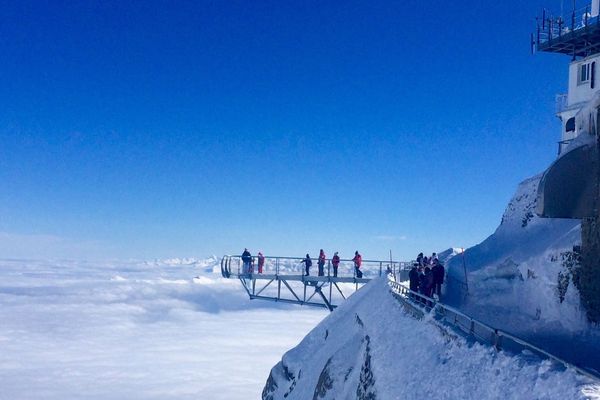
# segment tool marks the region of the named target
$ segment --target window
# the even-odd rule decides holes
[[[580,64],[579,69],[578,80],[578,84],[582,84],[587,83],[590,79],[590,63]]]
[[[571,117],[573,118],[568,119],[566,123],[565,128],[566,132],[574,132],[575,130],[575,117]]]

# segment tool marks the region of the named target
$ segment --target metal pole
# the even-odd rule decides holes
[[[468,280],[466,267],[465,254],[465,250],[466,249],[462,248],[462,253],[463,267],[465,280],[465,284],[467,295],[469,291],[468,286]]]
[[[308,284],[304,283],[304,289],[303,302],[306,302],[306,289],[307,285]]]
[[[329,303],[332,304],[332,289],[333,285],[331,279],[331,277],[328,277],[329,283]]]

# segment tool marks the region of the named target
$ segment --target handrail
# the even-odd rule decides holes
[[[392,289],[392,293],[402,301],[416,307],[424,309],[423,313],[434,311],[436,316],[452,326],[456,327],[477,339],[481,342],[491,345],[499,351],[508,345],[505,339],[512,341],[516,346],[533,352],[559,363],[568,368],[572,368],[577,372],[594,380],[600,380],[600,374],[595,371],[591,371],[577,366],[537,346],[532,344],[521,338],[497,328],[495,328],[464,313],[455,308],[442,303],[434,299],[411,290],[404,285],[393,280],[393,277],[389,277],[388,282]],[[468,331],[460,324],[457,317],[467,320],[469,324]],[[476,325],[487,332],[488,336],[487,338],[477,332]],[[448,318],[449,314],[454,314],[453,318]]]
[[[537,40],[538,44],[543,44],[551,42],[553,40],[588,27],[594,24],[599,24],[600,20],[599,16],[591,17],[591,11],[589,5],[578,9],[574,9],[568,14],[555,16],[544,10],[541,18],[537,18]]]
[[[296,260],[303,260],[307,257],[301,257],[279,256],[268,256],[264,255],[265,259],[273,259]],[[369,260],[363,259],[362,262],[365,263],[379,263],[390,264],[390,260]],[[404,264],[412,266],[412,263],[417,262],[413,260],[411,261],[396,261],[392,260],[392,263],[399,264]],[[341,262],[352,262],[352,259],[340,259]],[[226,255],[226,257],[241,257],[241,255]],[[314,256],[310,258],[315,260],[318,259],[318,256]],[[257,255],[250,256],[254,259],[257,258]],[[326,261],[330,261],[332,258],[326,258]]]
[[[265,260],[263,267],[263,274],[288,275],[295,273],[295,275],[303,274],[304,268],[301,264],[305,257],[273,256],[264,256]],[[407,272],[413,264],[413,261],[375,260],[362,260],[360,271],[372,277],[376,275],[379,276],[389,272],[395,275],[399,272],[402,276],[406,276]],[[256,274],[256,270],[250,271],[246,271],[241,255],[225,255],[222,259],[222,265],[221,272],[223,277],[229,278],[233,275],[238,276],[254,275],[254,277],[261,276]],[[353,267],[353,260],[347,259],[340,259],[339,270],[339,277],[346,277],[351,276],[357,278],[356,271]],[[330,258],[325,258],[326,263],[321,275],[313,274],[317,276],[338,277]],[[311,257],[313,264],[313,271],[318,267],[318,257]],[[251,257],[251,267],[256,267],[257,260],[258,256],[255,255]],[[237,272],[233,273],[237,268]]]

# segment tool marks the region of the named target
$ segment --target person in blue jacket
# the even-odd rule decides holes
[[[312,265],[312,261],[309,255],[310,254],[306,254],[306,257],[300,262],[305,264],[305,268],[306,272],[305,276],[309,276],[309,270]]]

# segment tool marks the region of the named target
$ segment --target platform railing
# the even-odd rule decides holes
[[[495,328],[435,299],[411,290],[403,284],[395,281],[391,275],[388,282],[393,294],[405,305],[411,308],[414,314],[424,315],[428,313],[432,314],[436,320],[455,328],[464,334],[471,337],[481,343],[493,346],[498,351],[505,350],[515,354],[521,353],[523,350],[527,350],[543,358],[549,359],[597,381],[600,379],[600,374],[596,371],[591,371],[572,364],[561,358],[554,355],[539,347],[532,344],[521,338],[497,328]]]
[[[568,94],[564,93],[559,93],[561,94],[556,94],[555,99],[555,111],[556,113],[560,113],[562,112],[568,108]]]
[[[304,275],[306,270],[303,257],[269,256],[265,256],[264,264],[262,268],[262,272],[259,272],[257,256],[252,256],[252,261],[248,270],[245,269],[241,255],[225,255],[221,261],[221,267],[222,275],[227,278],[251,275],[258,276],[262,274],[267,275]],[[363,260],[360,269],[363,275],[362,279],[371,279],[389,272],[395,276],[398,276],[399,281],[407,278],[408,271],[412,265],[414,261],[372,260]],[[318,257],[311,258],[312,264],[309,270],[310,276],[314,276],[335,277],[335,272],[330,258],[326,258],[322,276],[319,274],[318,261]],[[354,263],[351,259],[340,259],[337,274],[337,278],[357,278]]]
[[[587,6],[575,9],[566,14],[553,15],[548,10],[543,10],[542,15],[537,20],[537,44],[546,44],[578,30],[587,28],[595,24],[600,24],[600,20],[599,16],[591,17],[591,10],[589,4]]]

